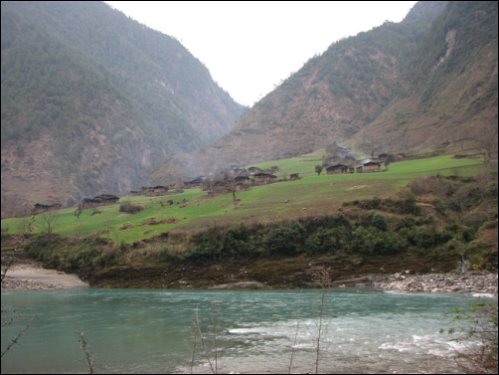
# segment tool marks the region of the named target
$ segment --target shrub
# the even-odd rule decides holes
[[[407,244],[404,238],[396,232],[384,232],[372,227],[365,228],[363,227],[357,227],[352,234],[351,250],[360,254],[373,255],[390,255],[403,252],[407,245]]]
[[[144,208],[143,206],[134,204],[133,205],[130,201],[126,201],[122,203],[121,202],[119,211],[122,212],[131,213],[129,214],[134,214],[143,210]]]
[[[263,240],[263,243],[268,254],[285,255],[294,255],[301,251],[306,237],[306,232],[303,226],[297,222],[290,223],[283,223],[272,228],[265,236]]]
[[[195,261],[199,261],[204,262],[208,260],[216,260],[220,257],[222,250],[222,235],[223,230],[219,228],[213,228],[203,232],[196,233],[192,236],[189,242],[189,252],[188,259]]]
[[[319,228],[316,232],[309,236],[306,242],[306,250],[308,254],[333,253],[342,250],[346,250],[348,247],[349,240],[351,236],[350,230],[342,226],[331,228]]]
[[[405,200],[400,203],[402,203],[401,208],[402,209],[402,213],[406,213],[415,215],[419,215],[421,212],[421,207],[417,205],[416,200],[414,195],[410,194]]]
[[[388,229],[388,223],[387,219],[383,215],[379,213],[375,213],[371,218],[371,225],[378,229],[382,231],[387,231]]]
[[[245,226],[243,223],[238,226],[232,226],[224,233],[222,241],[222,247],[221,251],[223,255],[230,258],[240,256],[250,256],[255,254],[257,246],[256,245],[257,240],[256,240],[255,236],[252,236],[252,231]],[[256,230],[254,228],[253,232]]]

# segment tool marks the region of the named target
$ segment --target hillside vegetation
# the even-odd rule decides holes
[[[192,151],[228,132],[244,109],[214,83],[207,69],[176,40],[143,26],[100,2],[2,2],[1,72],[2,215],[29,211],[35,202],[57,201],[63,204],[71,204],[84,197],[104,192],[123,193],[147,184],[150,169],[177,151]]]
[[[267,185],[252,187],[248,190],[236,192],[236,203],[231,193],[222,193],[211,197],[199,188],[157,197],[141,196],[123,196],[117,204],[103,206],[83,210],[80,215],[76,216],[74,207],[38,215],[2,220],[2,229],[12,233],[24,232],[29,225],[34,233],[42,233],[47,231],[48,221],[53,232],[71,236],[97,235],[109,238],[118,243],[129,243],[159,235],[165,231],[184,232],[195,232],[207,226],[226,225],[232,223],[267,223],[302,217],[324,215],[336,211],[344,203],[355,199],[382,198],[397,197],[401,190],[413,179],[421,176],[458,174],[464,176],[475,175],[482,167],[482,161],[475,159],[456,159],[449,156],[443,156],[392,163],[386,172],[336,175],[321,174],[319,177],[314,171],[314,167],[321,159],[321,152],[299,157],[266,162],[256,165],[263,168],[276,165],[280,170],[277,174],[283,181]],[[138,212],[133,214],[120,211],[120,206],[124,201],[144,208]],[[291,173],[300,173],[301,179],[296,181],[287,180]]]
[[[2,254],[6,256],[12,249],[23,250],[25,255],[40,260],[48,267],[76,272],[94,285],[124,287],[206,287],[230,283],[251,282],[260,287],[309,287],[314,285],[314,273],[318,267],[330,267],[335,280],[370,273],[396,272],[407,268],[414,272],[449,271],[464,267],[476,270],[497,270],[497,181],[481,173],[481,160],[451,158],[447,156],[393,163],[386,172],[345,175],[318,175],[311,172],[320,154],[282,161],[282,174],[299,170],[303,176],[301,180],[280,182],[256,187],[237,193],[237,204],[230,193],[210,197],[199,189],[190,189],[180,194],[157,197],[124,197],[133,205],[141,205],[143,209],[135,213],[120,212],[119,204],[84,210],[78,215],[68,209],[26,218],[2,220]]]

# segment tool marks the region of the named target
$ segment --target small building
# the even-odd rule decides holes
[[[372,160],[364,163],[356,168],[358,173],[379,172],[381,169],[381,163],[376,161],[372,161]]]
[[[187,188],[192,188],[201,187],[205,179],[205,177],[203,176],[199,176],[189,181],[185,181],[183,185]]]
[[[339,174],[348,173],[350,167],[344,164],[336,164],[334,165],[333,165],[326,167],[326,170],[327,174]]]
[[[255,184],[267,184],[271,183],[276,182],[277,178],[275,175],[264,172],[261,172],[253,174],[253,176]]]
[[[115,203],[120,199],[120,198],[121,197],[111,194],[102,194],[97,196],[94,198],[104,203],[110,203],[108,204]]]
[[[379,172],[381,169],[381,163],[379,162],[374,161],[370,161],[365,163],[362,165],[363,172]]]
[[[258,173],[262,171],[261,168],[253,166],[252,166],[248,168],[248,171],[251,173]]]
[[[33,208],[32,210],[32,214],[37,214],[50,211],[56,210],[61,208],[63,206],[59,203],[51,203],[53,204],[47,203],[36,203]]]
[[[239,175],[234,178],[234,183],[236,190],[242,190],[247,188],[252,184],[251,180],[248,175]]]
[[[272,174],[276,173],[280,171],[280,168],[277,166],[271,166],[270,168],[265,170],[265,172]]]
[[[84,198],[82,201],[81,206],[83,209],[96,207],[98,206],[112,204],[116,203],[120,198],[118,196],[110,194],[103,194],[96,196],[93,198]]]
[[[167,194],[169,189],[167,186],[157,185],[158,186],[153,186],[147,187],[145,186],[141,188],[141,191],[143,195],[152,196],[158,196],[165,195]]]

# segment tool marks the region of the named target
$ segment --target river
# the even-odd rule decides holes
[[[101,373],[155,373],[192,372],[218,373],[288,373],[290,366],[293,373],[315,372],[317,354],[316,345],[320,329],[319,373],[438,373],[459,372],[452,357],[455,349],[462,345],[439,331],[448,328],[456,306],[466,306],[474,299],[469,296],[454,294],[398,294],[366,289],[333,289],[323,297],[321,290],[283,291],[215,291],[83,289],[62,291],[2,292],[3,322],[15,313],[13,323],[2,328],[2,352],[15,334],[30,325],[17,344],[2,359],[2,373],[81,373],[88,372],[78,333],[82,330],[94,356],[94,370]]]

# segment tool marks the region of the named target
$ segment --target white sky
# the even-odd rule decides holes
[[[216,2],[204,1],[198,2],[178,1],[107,1],[108,4],[141,23],[177,39],[197,58],[208,68],[214,80],[238,102],[245,105],[251,105],[260,99],[290,75],[300,69],[306,61],[315,55],[324,52],[333,42],[380,25],[385,21],[400,22],[417,1],[294,1],[236,2],[222,1]]]

